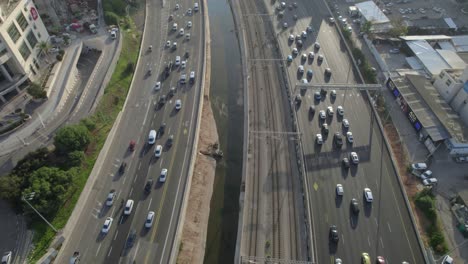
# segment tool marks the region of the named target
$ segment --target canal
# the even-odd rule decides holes
[[[219,141],[224,157],[217,165],[211,205],[204,263],[208,264],[221,263],[232,263],[234,259],[239,211],[239,194],[242,175],[243,133],[243,122],[244,118],[243,105],[243,85],[240,53],[238,40],[236,36],[233,18],[228,0],[207,0],[210,23],[211,45],[211,86],[210,97],[219,135]]]

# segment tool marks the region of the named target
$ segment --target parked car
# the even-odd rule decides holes
[[[436,178],[428,178],[423,180],[423,185],[425,186],[429,186],[436,185],[438,181]]]
[[[427,169],[427,164],[425,163],[415,163],[411,165],[412,169],[415,170],[421,170],[423,171]]]

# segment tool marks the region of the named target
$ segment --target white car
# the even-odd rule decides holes
[[[320,110],[319,113],[320,120],[321,119],[325,119],[326,118],[326,114],[324,110]]]
[[[350,125],[348,120],[347,119],[343,119],[342,122],[343,127],[348,128],[349,128]]]
[[[294,41],[295,38],[294,35],[291,34],[288,39],[290,40],[288,41],[292,41],[290,42]]]
[[[165,182],[167,177],[168,170],[165,168],[164,167],[161,171],[161,173],[159,179],[160,182]]]
[[[192,27],[192,22],[190,21],[187,22],[187,27],[190,28]]]
[[[128,200],[127,200],[124,210],[124,215],[130,215],[132,211],[134,203],[134,201],[130,199]]]
[[[116,196],[116,194],[115,190],[111,190],[108,195],[106,199],[106,205],[108,206],[112,206]]]
[[[346,133],[347,141],[352,144],[354,141],[354,140],[352,132],[348,132]]]
[[[175,108],[176,110],[180,110],[182,106],[182,103],[180,99],[177,99],[175,102]]]
[[[171,45],[171,41],[167,41],[166,43],[166,47],[169,48]]]
[[[161,157],[162,153],[162,145],[157,145],[155,149],[155,157],[159,157],[157,158]]]
[[[324,57],[324,56],[320,54],[320,56],[319,54],[317,59],[319,60],[317,61],[323,61]]]
[[[192,10],[190,7],[187,11],[188,16],[189,15],[192,15]]]
[[[321,134],[317,134],[316,137],[316,143],[319,145],[323,144],[323,138]]]
[[[181,69],[185,69],[186,67],[186,61],[182,61],[181,64]]]
[[[444,264],[453,264],[454,262],[453,258],[448,255],[446,255],[443,259],[441,263]]]
[[[316,91],[314,94],[315,101],[316,100],[321,100],[321,95],[319,91]]]
[[[422,171],[427,169],[427,164],[425,163],[415,163],[411,165],[412,169],[416,170],[420,170]]]
[[[175,10],[178,10],[180,7],[180,5],[178,4],[175,5]]]
[[[337,184],[336,187],[336,192],[337,196],[343,196],[344,194],[344,189],[342,185],[343,184]]]
[[[153,211],[149,211],[145,222],[145,227],[147,228],[151,228],[154,220],[155,213]]]
[[[331,106],[327,107],[327,112],[328,116],[332,117],[334,114],[333,108],[334,107]]]
[[[295,55],[299,54],[298,53],[298,49],[297,48],[293,48],[292,53]]]
[[[354,164],[358,164],[359,162],[359,158],[356,152],[351,152],[350,155],[351,160]]]
[[[342,106],[338,106],[337,109],[337,113],[341,116],[345,115],[344,114],[344,110]]]
[[[304,69],[303,65],[300,65],[298,68],[298,72],[302,74],[303,72],[304,74]]]
[[[182,36],[185,34],[185,31],[182,27],[179,31],[179,35]]]
[[[109,231],[113,222],[113,218],[111,217],[107,217],[104,223],[103,227],[101,231],[102,233],[107,234]]]
[[[181,61],[181,57],[180,56],[176,56],[175,61],[175,66],[180,66]]]
[[[334,97],[335,98],[337,94],[336,92],[337,91],[333,89],[330,93],[331,97]]]
[[[156,137],[156,132],[155,130],[151,130],[149,133],[148,140],[148,144],[152,145],[153,144],[155,143]]]
[[[309,52],[309,56],[308,54],[309,58],[310,59],[312,59],[310,60],[314,59],[315,54],[313,53],[315,52]]]
[[[371,203],[373,200],[373,195],[370,189],[371,188],[364,188],[364,195],[367,202]]]
[[[428,179],[433,177],[433,174],[431,170],[427,170],[423,172],[420,176],[422,180]]]
[[[307,58],[307,56],[304,52],[301,56],[302,61],[303,60],[306,60]]]
[[[438,180],[435,178],[428,178],[424,180],[423,181],[423,185],[425,186],[429,186],[437,184]]]
[[[314,44],[314,48],[318,50],[319,48],[320,50],[320,46],[319,42],[315,42]]]
[[[307,38],[307,32],[306,31],[302,31],[301,36],[303,38]]]
[[[154,88],[156,91],[160,90],[161,88],[161,82],[157,81],[159,82],[156,82],[156,84]]]

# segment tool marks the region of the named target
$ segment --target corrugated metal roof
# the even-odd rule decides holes
[[[451,29],[455,29],[456,30],[458,28],[455,23],[452,19],[453,18],[444,18],[444,20]]]
[[[455,47],[458,52],[468,52],[468,35],[464,35],[462,36],[453,36],[452,39],[452,43],[453,43]]]
[[[365,1],[367,2],[363,2],[355,4],[355,6],[359,9],[361,14],[364,16],[366,20],[376,24],[385,23],[389,23],[390,21],[388,18],[373,1]]]
[[[400,38],[406,41],[421,40],[448,40],[452,39],[452,37],[444,35],[421,35],[419,36],[401,36]]]
[[[442,48],[440,49],[453,51],[455,52],[456,50],[453,44],[449,42],[443,41],[444,42],[439,42],[438,45]]]
[[[429,45],[427,41],[423,40],[416,40],[414,41],[408,41],[406,42],[408,46],[425,67],[427,71],[433,75],[439,74],[441,70],[446,69],[451,69],[450,65],[440,56],[438,52],[433,49],[431,45]]]
[[[445,61],[450,67],[452,69],[464,69],[466,65],[466,64],[460,57],[456,52],[449,50],[445,50],[437,49],[436,51]]]

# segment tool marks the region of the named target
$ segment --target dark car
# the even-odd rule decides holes
[[[357,200],[358,199],[353,198],[351,201],[351,207],[352,211],[354,214],[358,214],[360,210],[359,208],[359,204]]]
[[[343,144],[343,139],[340,132],[336,132],[334,135],[334,139],[335,145],[337,148],[341,148]]]
[[[184,55],[185,58],[189,58],[189,53],[187,50]]]
[[[166,146],[169,148],[172,146],[173,142],[173,135],[170,135],[166,142]]]
[[[130,248],[133,247],[134,244],[136,239],[136,231],[134,228],[130,233],[127,240],[126,244],[126,248]]]
[[[119,173],[123,174],[125,171],[127,164],[126,162],[122,162],[119,168]]]
[[[324,98],[327,94],[327,91],[325,89],[321,88],[320,93]]]
[[[153,183],[153,179],[149,179],[146,183],[145,185],[145,189],[144,187],[146,193],[147,193],[151,192],[151,190]]]
[[[331,242],[337,243],[339,240],[339,236],[337,228],[335,225],[331,225],[333,226],[330,226],[329,234],[329,238]]]
[[[350,167],[350,163],[348,158],[347,157],[343,158],[342,162],[344,167],[344,168],[348,169]]]
[[[129,149],[130,151],[134,151],[135,150],[136,142],[132,140],[133,141],[130,141],[129,145]]]
[[[164,95],[163,94],[160,98],[159,103],[162,107],[166,102],[166,96]]]
[[[165,132],[166,123],[162,123],[158,131],[158,138],[162,137],[162,136]]]
[[[309,107],[309,114],[313,115],[314,114],[316,109],[315,110],[315,105],[314,107],[313,105]]]

